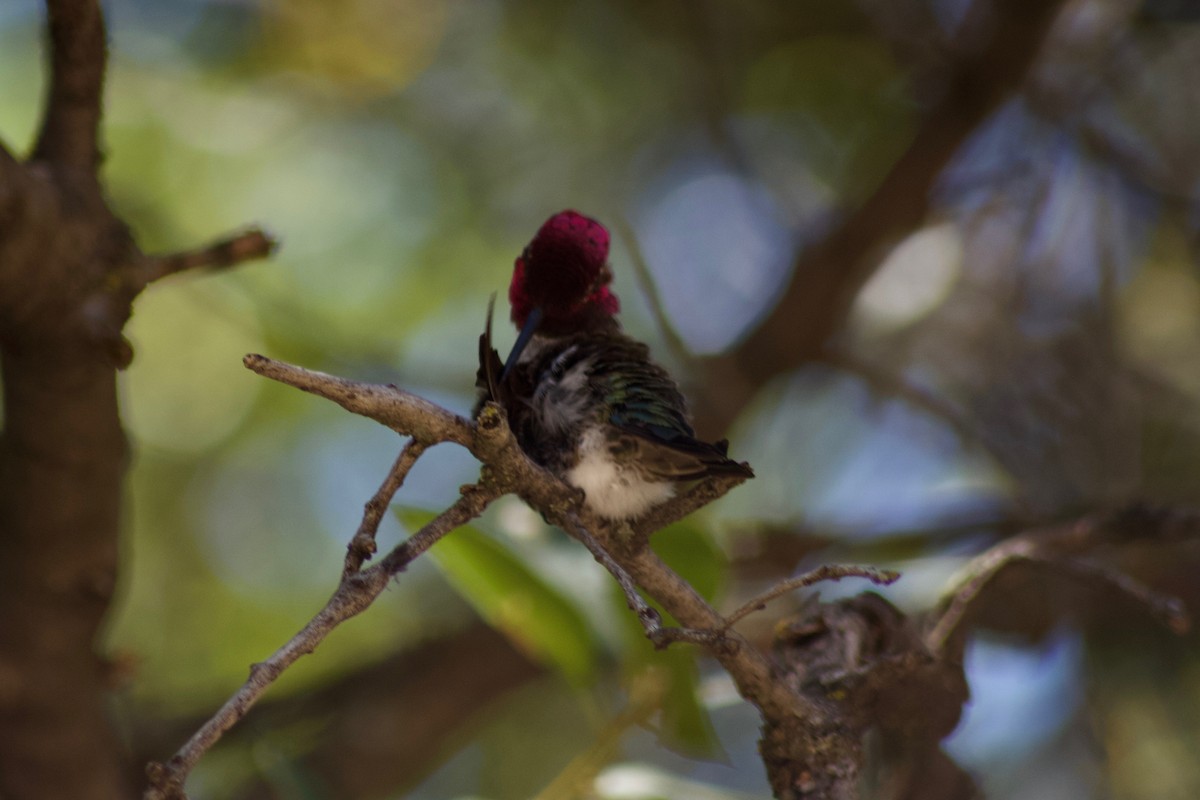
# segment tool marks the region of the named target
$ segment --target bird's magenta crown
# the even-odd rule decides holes
[[[611,317],[619,311],[619,301],[607,286],[612,277],[607,267],[610,236],[606,228],[596,221],[573,210],[566,210],[553,215],[542,226],[516,262],[509,293],[513,322],[522,329],[534,308],[542,308],[543,316],[539,329],[546,333],[569,333],[587,326],[591,322]]]

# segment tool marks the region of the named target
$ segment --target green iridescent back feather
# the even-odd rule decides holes
[[[693,439],[695,434],[686,416],[684,399],[667,373],[649,360],[649,354],[646,346],[622,336],[612,336],[591,345],[596,351],[596,363],[590,374],[590,382],[598,391],[606,411],[606,421],[615,427],[665,442],[680,439]]]

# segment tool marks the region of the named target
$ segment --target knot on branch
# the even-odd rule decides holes
[[[154,761],[148,763],[145,770],[149,785],[145,795],[146,800],[187,800],[187,796],[182,790],[182,777],[187,773],[180,773],[183,766],[182,760],[177,756],[165,763]]]
[[[926,647],[917,624],[883,597],[870,591],[835,603],[823,604],[780,625],[773,648],[785,679],[794,690],[822,707],[836,706],[838,718],[861,734],[876,726],[886,735],[935,745],[957,725],[968,691],[961,663],[935,657]]]
[[[507,416],[502,406],[490,401],[484,404],[475,422],[475,452],[486,463],[494,465],[504,450],[515,445],[515,439],[507,423]]]

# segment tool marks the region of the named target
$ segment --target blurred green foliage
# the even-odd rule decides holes
[[[584,616],[572,599],[543,581],[511,551],[473,526],[467,525],[435,544],[430,553],[451,584],[486,621],[503,631],[516,643],[535,657],[550,663],[576,684],[587,685],[593,679],[598,655],[598,643]],[[415,532],[437,515],[411,509],[398,512],[408,530]]]
[[[106,5],[112,42],[105,114],[105,174],[113,201],[148,252],[191,247],[255,221],[282,240],[277,257],[221,274],[175,278],[139,299],[129,333],[138,354],[120,389],[134,454],[120,598],[106,647],[134,670],[117,703],[134,740],[153,724],[206,713],[320,607],[337,582],[344,544],[402,442],[371,423],[247,373],[239,361],[249,351],[352,377],[396,383],[465,413],[471,405],[476,342],[489,294],[505,290],[513,259],[545,216],[567,206],[632,225],[673,324],[697,352],[725,349],[772,307],[797,252],[867,199],[914,136],[925,106],[920,59],[887,35],[897,21],[870,2],[741,3],[382,0],[114,0]],[[858,356],[784,376],[763,389],[732,430],[732,453],[753,463],[760,477],[697,519],[659,535],[655,548],[708,597],[736,599],[797,566],[747,578],[763,529],[821,536],[846,548],[872,540],[909,574],[892,597],[926,606],[971,545],[991,539],[994,521],[1052,516],[1141,496],[1195,502],[1200,416],[1200,289],[1195,270],[1200,155],[1195,142],[1200,31],[1149,7],[1114,30],[1123,59],[1089,62],[1086,49],[1063,45],[1026,101],[1010,103],[965,146],[938,186],[937,218],[890,254],[856,306],[840,346]],[[527,797],[595,739],[638,682],[658,675],[663,712],[651,722],[666,748],[631,727],[617,764],[598,781],[610,797],[765,795],[753,745],[754,715],[686,648],[652,653],[594,561],[515,503],[503,503],[438,547],[439,569],[421,559],[375,605],[288,672],[273,696],[287,697],[462,628],[478,612],[567,673],[509,697],[415,796]],[[1088,673],[1079,661],[1048,659],[1037,680],[1087,682],[1096,699],[1045,702],[1040,748],[1055,755],[1014,763],[986,750],[972,765],[998,797],[1194,797],[1200,788],[1190,761],[1199,718],[1170,711],[1200,688],[1192,638],[1172,670],[1127,688],[1138,668]],[[266,781],[280,797],[330,797],[302,761],[322,726],[315,720],[218,749],[197,774],[196,797],[235,797],[242,781]],[[19,150],[31,139],[42,81],[37,1],[7,0],[0,10],[0,132]],[[475,473],[469,456],[438,447],[421,460],[398,500],[407,507],[441,509]],[[708,392],[664,346],[620,236],[612,254],[625,325],[699,392]],[[972,3],[913,3],[933,21],[924,40],[931,54]],[[1144,574],[1186,595],[1183,561],[1148,566]],[[1012,740],[1027,735],[1020,720],[995,720],[990,729]],[[670,750],[727,754],[725,765],[679,759]],[[379,535],[386,549],[405,532],[390,518]],[[1080,745],[1090,734],[1103,742],[1101,754]]]

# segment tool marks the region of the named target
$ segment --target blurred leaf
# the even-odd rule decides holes
[[[666,691],[663,698],[660,737],[668,747],[689,756],[728,761],[727,756],[718,738],[711,718],[699,695],[699,674],[693,649],[676,646],[663,653],[663,666],[666,670]]]
[[[646,639],[640,623],[625,607],[624,597],[614,588],[614,597],[621,606],[623,626],[631,643],[626,655],[634,680],[644,680],[648,672],[661,681],[661,721],[659,732],[663,744],[685,755],[696,757],[723,758],[724,754],[709,716],[698,695],[698,673],[694,649],[677,645],[657,652]],[[653,535],[651,545],[655,553],[707,600],[714,600],[723,585],[726,568],[725,557],[704,530],[691,519],[674,524]],[[665,625],[677,625],[675,619],[654,604],[662,614]]]
[[[706,531],[693,520],[686,520],[676,523],[654,534],[651,541],[651,546],[655,553],[708,601],[715,599],[723,586],[726,573],[726,560],[724,554],[714,543]]]
[[[544,581],[500,542],[471,526],[463,526],[434,545],[430,552],[434,560],[453,588],[476,609],[483,619],[501,631],[530,656],[554,666],[575,684],[588,683],[592,678],[599,648],[595,635],[580,611],[570,600]],[[419,509],[400,509],[397,514],[402,524],[415,531],[434,518],[435,514]]]
[[[289,3],[267,5],[272,12],[264,16],[264,31],[273,57],[279,64],[337,81],[341,92],[359,91],[368,94],[383,94],[405,85],[430,64],[444,33],[448,6],[437,0],[409,0],[399,3],[388,0],[360,0],[350,3],[329,4],[315,0],[293,0]]]
[[[152,292],[142,299],[126,332],[139,350],[131,367],[120,376],[127,392],[126,422],[140,443],[180,454],[202,453],[213,450],[243,424],[264,384],[239,367],[243,353],[262,350],[263,343],[253,306],[244,295],[228,283],[208,282],[174,286],[170,292]],[[203,396],[202,404],[193,400]]]

